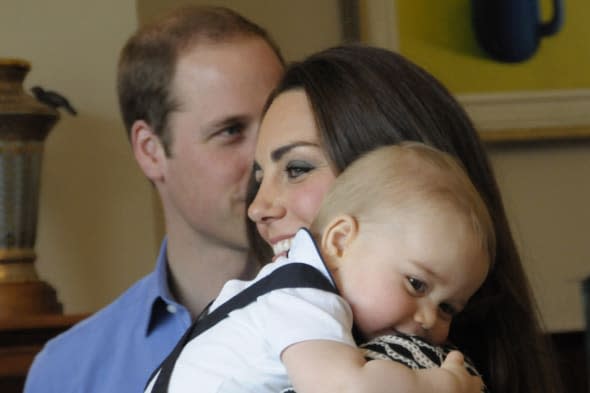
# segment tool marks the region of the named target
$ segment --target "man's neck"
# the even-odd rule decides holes
[[[244,250],[233,249],[229,247],[204,241],[185,241],[169,234],[168,239],[168,260],[171,277],[170,287],[175,298],[189,310],[193,319],[202,312],[205,307],[217,296],[224,283],[232,279],[248,279],[253,277],[258,269],[258,264],[248,259],[248,253]]]

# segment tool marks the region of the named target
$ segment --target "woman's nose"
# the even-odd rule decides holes
[[[261,185],[254,199],[248,208],[248,217],[257,224],[268,222],[272,220],[281,218],[285,214],[285,210],[278,196],[268,187]]]

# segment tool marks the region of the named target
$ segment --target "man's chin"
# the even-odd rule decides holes
[[[226,247],[237,252],[243,252],[245,253],[249,251],[249,243],[247,237],[245,233],[245,225],[240,226],[236,224],[233,229],[229,226],[224,232],[219,234],[218,239],[222,246]],[[238,235],[236,228],[242,229],[242,236]]]

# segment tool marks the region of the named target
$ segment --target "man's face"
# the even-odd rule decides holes
[[[158,185],[165,211],[167,230],[170,236],[180,237],[183,241],[216,243],[222,246],[243,250],[248,246],[245,234],[245,198],[247,182],[251,169],[254,150],[262,109],[268,95],[278,82],[284,69],[272,50],[263,39],[246,37],[223,43],[200,43],[180,57],[172,85],[172,93],[179,107],[169,115],[168,129],[172,137],[170,156],[164,162],[163,179]]]

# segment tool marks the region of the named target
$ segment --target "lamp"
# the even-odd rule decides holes
[[[61,313],[62,308],[52,287],[38,278],[34,265],[36,257],[34,249],[36,234],[41,165],[44,139],[59,118],[58,112],[53,108],[39,102],[23,90],[22,84],[26,75],[30,69],[30,65],[27,61],[16,59],[0,59],[0,319],[14,316]]]

